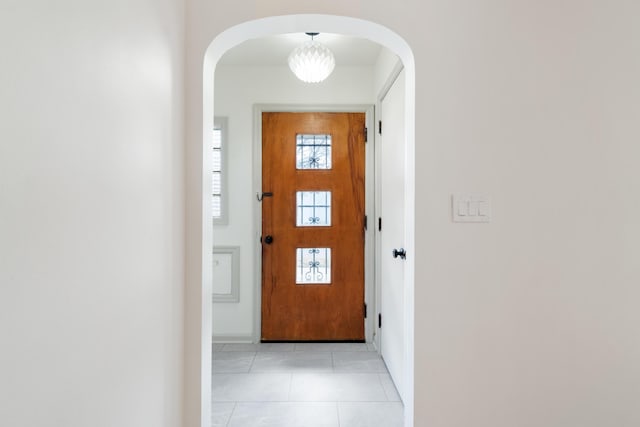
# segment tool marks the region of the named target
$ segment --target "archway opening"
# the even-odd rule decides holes
[[[404,100],[405,153],[404,190],[406,196],[404,202],[405,229],[404,244],[407,251],[413,254],[414,242],[414,210],[415,178],[413,156],[415,149],[415,71],[413,55],[407,43],[395,33],[380,25],[359,19],[325,15],[292,15],[266,18],[237,25],[225,31],[213,40],[205,55],[203,70],[203,157],[202,174],[205,187],[203,194],[211,194],[206,187],[211,185],[208,165],[210,160],[207,156],[211,142],[211,130],[214,126],[215,107],[214,102],[214,75],[217,63],[227,51],[247,40],[279,34],[306,32],[310,27],[322,32],[341,34],[368,39],[385,47],[398,56],[402,62],[405,71]],[[210,369],[205,369],[205,364],[211,362],[211,346],[206,337],[212,337],[211,271],[208,267],[212,262],[211,248],[214,244],[211,216],[207,214],[211,202],[204,197],[202,201],[203,220],[202,229],[202,286],[202,347],[200,351],[203,365],[200,392],[202,413],[201,418],[203,425],[210,420],[211,400],[211,380]],[[409,256],[404,266],[404,298],[406,309],[404,315],[404,333],[407,338],[404,344],[404,381],[405,426],[413,426],[414,328],[414,260]]]

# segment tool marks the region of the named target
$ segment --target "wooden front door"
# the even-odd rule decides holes
[[[364,341],[364,217],[365,195],[365,113],[262,113],[262,183],[263,189],[262,210],[262,333],[262,341]]]

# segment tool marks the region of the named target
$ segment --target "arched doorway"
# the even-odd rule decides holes
[[[213,76],[217,62],[226,51],[247,40],[276,34],[302,32],[313,28],[319,31],[350,35],[369,39],[387,48],[396,54],[403,62],[405,71],[404,102],[405,145],[404,150],[406,158],[412,159],[415,145],[414,131],[415,125],[415,69],[411,49],[405,41],[392,31],[380,25],[359,19],[324,15],[292,15],[266,18],[237,25],[223,32],[214,39],[205,53],[203,71],[203,146],[208,147],[214,116]],[[404,266],[404,333],[407,338],[402,351],[404,355],[404,380],[405,426],[413,426],[413,361],[414,311],[413,304],[414,282],[414,260],[409,256]],[[206,337],[212,337],[211,322],[212,315],[211,294],[211,270],[203,266],[202,272],[203,288],[201,305],[202,309],[201,322],[201,380],[198,388],[201,401],[200,419],[203,426],[210,421],[210,403],[211,377],[210,372],[211,346]],[[415,176],[413,162],[409,161],[404,172],[404,188],[406,197],[404,201],[405,229],[404,244],[406,251],[413,254]],[[202,228],[202,266],[211,265],[211,252],[205,248],[213,247],[212,227],[207,210],[207,201],[203,198],[201,207],[204,213]],[[202,175],[205,188],[202,194],[211,194],[206,189],[209,171],[204,165],[207,164],[207,149],[203,149],[203,162]]]

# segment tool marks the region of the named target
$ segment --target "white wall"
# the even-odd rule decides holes
[[[424,27],[430,29],[416,58],[419,68],[429,76],[418,81],[421,126],[415,159],[429,159],[420,170],[421,191],[419,208],[426,221],[418,223],[418,252],[426,264],[415,273],[423,277],[417,291],[419,331],[415,359],[431,361],[420,366],[416,394],[424,404],[417,404],[419,419],[429,419],[434,426],[463,426],[474,420],[475,426],[640,426],[637,398],[640,385],[640,312],[637,304],[640,299],[640,198],[637,187],[640,171],[634,160],[640,158],[640,73],[640,2],[563,1],[553,4],[533,1],[513,3],[473,2],[438,4],[437,12],[427,18]],[[450,192],[485,192],[493,198],[493,223],[484,225],[451,224],[448,204]]]
[[[260,209],[253,184],[254,174],[260,172],[253,169],[254,122],[253,105],[258,104],[318,105],[360,104],[373,105],[375,101],[373,86],[373,67],[338,66],[327,80],[319,84],[306,84],[298,80],[286,66],[218,66],[215,73],[215,115],[228,117],[228,133],[229,139],[227,156],[228,166],[229,224],[225,226],[214,226],[214,245],[240,245],[241,260],[240,267],[240,301],[236,303],[215,303],[213,313],[213,331],[216,341],[241,339],[250,340],[254,334],[255,311],[254,298],[255,287],[260,285],[256,280],[257,274],[256,244],[259,238],[258,230],[254,228],[254,209]],[[259,331],[254,335],[259,338]]]
[[[43,426],[96,427],[179,426],[181,422],[182,390],[184,206],[183,129],[183,5],[178,1],[11,1],[0,3],[0,50],[3,56],[0,80],[0,425],[19,427]]]
[[[640,424],[636,398],[640,382],[640,311],[636,310],[640,296],[640,221],[640,201],[637,190],[640,172],[635,160],[640,157],[640,85],[636,84],[640,69],[640,3],[631,1],[563,0],[559,2],[480,0],[404,0],[390,5],[382,0],[308,2],[296,0],[240,2],[189,0],[187,73],[188,161],[198,165],[202,114],[202,59],[212,39],[233,25],[262,17],[301,13],[348,15],[383,24],[400,34],[414,50],[416,69],[416,196],[415,273],[415,380],[415,426],[493,426],[635,426]],[[452,224],[449,197],[454,192],[484,192],[493,198],[493,222],[489,224]],[[195,304],[201,285],[195,263],[188,268],[187,298]],[[195,359],[201,350],[195,335],[187,338],[187,354]],[[196,219],[201,194],[189,192],[188,209]],[[192,371],[187,383],[187,396],[198,397],[197,377]],[[188,248],[193,254],[198,252],[197,225],[189,232]],[[197,316],[187,319],[189,327],[200,331]],[[195,425],[194,407],[187,414],[188,426]],[[196,184],[197,174],[188,181]]]
[[[374,85],[373,89],[377,100],[383,94],[382,92],[387,89],[390,83],[390,78],[394,73],[395,68],[402,65],[398,56],[386,48],[382,48],[374,66]]]

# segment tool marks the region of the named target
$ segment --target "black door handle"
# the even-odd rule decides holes
[[[271,235],[267,235],[266,237],[265,235],[264,242],[267,244],[271,244],[273,241],[273,237]]]
[[[393,249],[392,253],[394,258],[398,258],[399,257],[404,260],[405,258],[406,260],[406,252],[404,248],[399,248],[401,249]]]

